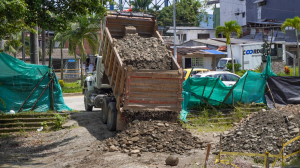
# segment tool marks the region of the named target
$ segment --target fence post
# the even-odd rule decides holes
[[[219,164],[221,159],[222,143],[222,134],[220,134],[220,145],[219,158]]]
[[[282,166],[284,166],[284,139],[282,139]]]
[[[204,167],[207,168],[207,162],[209,157],[211,145],[209,142],[207,151],[206,156],[205,163]]]
[[[268,168],[269,168],[269,153],[270,152],[266,151],[265,156],[265,167]]]

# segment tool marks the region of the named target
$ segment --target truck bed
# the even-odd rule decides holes
[[[105,73],[112,88],[117,104],[117,109],[121,111],[124,110],[137,110],[142,111],[146,110],[153,111],[175,111],[179,112],[181,108],[182,95],[183,71],[172,56],[172,70],[136,69],[130,65],[124,65],[114,45],[113,38],[122,38],[125,34],[124,30],[126,26],[135,26],[139,35],[143,37],[156,37],[162,40],[162,39],[157,30],[157,26],[153,18],[135,17],[113,15],[111,16],[107,16],[106,21],[106,27],[103,34],[103,41],[101,47],[102,49],[100,55],[103,56],[102,62],[105,67]]]

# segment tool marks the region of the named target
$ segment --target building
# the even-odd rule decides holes
[[[213,28],[214,22],[214,15],[212,14],[204,15],[206,14],[200,14],[200,19],[202,15],[204,17],[200,20],[199,27],[204,28],[208,28],[213,29],[214,27]]]
[[[230,20],[234,20],[238,22],[238,24],[242,26],[246,25],[247,22],[246,17],[246,1],[250,1],[248,0],[240,0],[232,1],[228,0],[224,1],[225,0],[220,0],[220,25],[224,27],[224,23],[230,21]]]
[[[179,43],[181,44],[192,39],[200,39],[215,38],[215,29],[211,28],[192,27],[176,27],[176,34],[178,37],[180,42]],[[174,30],[173,26],[172,28],[171,26],[166,33],[173,34]]]

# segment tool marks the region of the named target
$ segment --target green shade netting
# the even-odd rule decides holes
[[[276,76],[273,72],[271,68],[271,59],[269,55],[268,58],[265,70],[261,73],[251,71],[247,71],[240,79],[235,86],[227,86],[218,78],[205,77],[199,78],[188,78],[183,84],[183,90],[182,94],[183,98],[182,105],[182,109],[180,119],[186,122],[186,118],[189,109],[202,103],[201,99],[203,99],[209,103],[214,106],[220,105],[224,101],[225,104],[230,104],[239,102],[246,103],[266,103],[264,95],[265,93],[266,80],[268,76]],[[225,99],[230,91],[234,87],[231,93],[226,100]]]
[[[0,111],[5,112],[9,112],[11,109],[17,112],[25,100],[38,83],[42,77],[49,71],[48,66],[31,64],[28,64],[9,55],[5,53],[0,53],[0,99],[2,99],[5,104],[0,103]],[[57,111],[67,110],[71,110],[64,102],[61,88],[55,75],[53,90],[54,102],[54,110]],[[46,86],[50,80],[48,73],[40,84],[26,102],[21,110],[22,111],[29,111],[43,91]],[[36,105],[33,111],[39,112],[48,111],[50,106],[49,93],[49,88],[47,88],[42,96]]]

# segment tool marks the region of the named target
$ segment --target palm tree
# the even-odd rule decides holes
[[[21,40],[22,36],[21,35],[21,31],[20,33],[12,34],[10,34],[5,44],[4,45],[4,51],[9,52],[7,53],[13,54],[16,59],[16,57],[17,53],[21,51],[23,45]]]
[[[225,22],[225,26],[217,26],[215,31],[215,35],[217,38],[219,33],[223,33],[226,37],[226,42],[227,46],[228,44],[230,45],[231,55],[232,63],[232,67],[233,73],[235,73],[234,64],[233,55],[231,45],[231,38],[230,40],[231,34],[232,32],[236,32],[237,33],[237,37],[239,37],[241,34],[242,29],[240,25],[235,21],[232,20],[228,22]]]
[[[54,40],[63,42],[68,41],[69,41],[69,53],[75,55],[75,60],[77,60],[76,57],[76,48],[79,48],[81,52],[81,82],[82,86],[84,85],[83,78],[83,62],[85,58],[86,52],[84,46],[84,42],[87,41],[91,50],[94,54],[97,54],[97,49],[99,46],[99,37],[98,32],[101,26],[99,19],[93,17],[89,18],[86,16],[81,16],[76,19],[77,22],[71,23],[69,25],[67,30],[63,32],[58,32],[55,37]]]
[[[130,1],[130,4],[134,6],[133,11],[138,12],[145,12],[151,3],[153,1],[149,0],[133,0],[135,1]]]
[[[298,31],[300,28],[300,18],[297,16],[296,15],[293,19],[291,18],[286,19],[284,23],[282,24],[281,28],[282,32],[284,32],[285,34],[286,30],[285,32],[286,27],[292,27],[296,30],[295,31],[297,42],[297,50],[298,66],[298,74],[300,77],[300,62],[299,58],[300,54],[299,46],[298,35]],[[295,77],[296,67],[296,59],[294,56],[293,65],[293,70],[294,68],[293,74]]]

